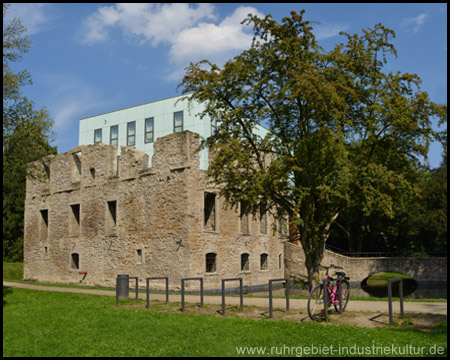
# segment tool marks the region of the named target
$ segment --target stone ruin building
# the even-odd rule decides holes
[[[181,278],[204,277],[205,289],[219,289],[223,278],[243,277],[244,286],[250,287],[267,283],[269,279],[285,277],[284,256],[284,244],[286,240],[286,231],[283,226],[274,227],[274,218],[265,212],[255,216],[241,214],[239,209],[231,209],[208,182],[205,173],[209,153],[196,151],[200,142],[200,134],[188,128],[200,129],[189,125],[189,114],[186,108],[182,109],[181,127],[173,111],[152,117],[151,125],[145,112],[134,107],[115,119],[116,112],[82,120],[89,120],[90,126],[80,126],[80,145],[63,154],[51,155],[29,166],[34,175],[27,179],[25,211],[24,252],[24,278],[46,282],[114,286],[117,274],[127,274],[140,277],[140,286],[145,286],[145,277],[168,276],[171,289],[179,288]],[[151,151],[138,149],[139,128],[145,129],[141,137],[151,141]],[[158,122],[173,120],[174,130],[157,133]],[[129,124],[132,111],[140,114],[134,122],[132,130]],[[83,144],[83,132],[90,133],[91,144]],[[105,137],[101,142],[102,134],[110,134],[109,144]],[[168,99],[172,106],[176,106],[173,99]],[[130,133],[135,137],[130,144]],[[209,118],[208,123],[204,128],[210,129]]]

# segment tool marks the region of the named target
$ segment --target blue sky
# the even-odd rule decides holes
[[[428,92],[432,100],[438,103],[447,103],[447,4],[311,4],[305,3],[193,4],[12,4],[7,15],[19,17],[27,28],[33,46],[18,65],[12,67],[17,70],[28,69],[34,84],[26,87],[23,92],[40,107],[46,106],[55,122],[57,152],[65,152],[78,144],[78,123],[81,118],[178,95],[177,87],[188,64],[205,58],[221,64],[249,47],[252,38],[251,29],[239,23],[249,13],[264,15],[271,14],[277,22],[294,10],[306,9],[305,19],[320,23],[313,26],[321,46],[328,50],[343,39],[338,32],[357,33],[380,22],[397,32],[393,42],[398,52],[398,58],[389,63],[387,70],[417,73],[422,79],[421,89]],[[442,148],[433,143],[429,156],[430,167],[437,167],[441,160]]]

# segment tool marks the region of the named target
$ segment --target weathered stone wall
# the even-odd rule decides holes
[[[337,254],[331,251],[325,250],[323,259],[321,263],[325,265],[332,264],[343,267],[351,282],[360,283],[370,275],[380,272],[390,271],[402,273],[412,276],[418,283],[437,282],[447,282],[447,258],[396,258],[382,257],[378,258],[358,257],[349,257]],[[306,276],[306,269],[304,263],[304,254],[301,245],[297,245],[290,243],[285,243],[285,266],[286,276],[300,278]]]
[[[147,167],[148,159],[146,154],[131,147],[122,147],[121,155],[117,158],[117,147],[101,144],[78,146],[68,152],[44,159],[45,168],[39,161],[32,165],[39,176],[27,179],[27,193],[25,207],[24,278],[59,283],[78,283],[114,286],[117,274],[138,275],[143,286],[145,277],[168,276],[172,288],[178,288],[182,277],[205,277],[205,287],[218,289],[222,278],[243,277],[245,286],[264,284],[270,279],[282,277],[284,272],[282,239],[270,229],[274,219],[269,219],[267,236],[259,233],[259,219],[250,219],[250,234],[240,234],[239,215],[235,209],[227,209],[222,198],[216,197],[216,229],[207,231],[204,226],[204,191],[217,193],[217,189],[208,187],[204,171],[199,170],[198,135],[188,131],[156,139],[151,169]],[[206,272],[206,253],[216,253],[216,270],[210,273]],[[241,271],[241,257],[242,253],[249,253],[249,271]],[[268,269],[261,270],[259,256],[264,253],[268,254]],[[78,269],[74,263],[73,254],[78,254]]]

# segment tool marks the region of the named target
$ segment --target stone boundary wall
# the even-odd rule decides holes
[[[411,276],[419,283],[447,283],[447,258],[443,257],[437,258],[401,258],[397,257],[393,258],[387,257],[349,257],[338,254],[328,250],[325,250],[322,264],[326,265],[333,264],[338,266],[342,266],[349,277],[351,282],[356,283],[360,283],[369,276],[378,272],[391,271],[406,274]],[[301,245],[297,245],[290,243],[285,243],[285,266],[286,276],[300,278],[307,275],[306,269],[304,265],[304,254]]]

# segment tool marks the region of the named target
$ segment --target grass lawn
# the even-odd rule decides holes
[[[35,291],[13,288],[3,288],[3,356],[49,356],[53,357],[68,356],[243,356],[237,351],[245,351],[245,355],[258,355],[258,351],[271,355],[298,355],[307,351],[325,351],[325,347],[348,352],[352,355],[361,356],[351,350],[364,350],[366,355],[373,355],[374,348],[381,355],[381,347],[390,349],[390,355],[413,349],[418,352],[423,346],[423,352],[418,355],[428,356],[428,351],[440,348],[447,355],[447,327],[445,322],[430,332],[401,329],[370,329],[339,325],[233,318],[224,318],[212,316],[158,312],[122,306],[116,307],[114,298],[94,295]],[[321,355],[339,356],[339,353]]]
[[[9,262],[3,262],[3,280],[10,281],[18,281],[22,280],[23,276],[23,263],[21,262],[15,262],[17,263]]]

